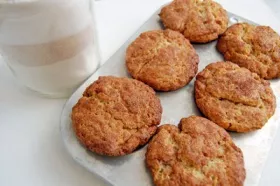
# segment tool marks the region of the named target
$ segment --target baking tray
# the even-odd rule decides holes
[[[98,155],[87,150],[81,145],[75,136],[73,130],[70,116],[72,107],[76,104],[86,87],[96,80],[101,76],[111,75],[121,77],[130,77],[125,66],[125,54],[127,46],[144,31],[159,29],[164,29],[159,19],[158,14],[161,10],[157,10],[148,21],[144,23],[136,33],[98,70],[72,95],[66,104],[62,112],[60,125],[62,138],[68,151],[77,162],[86,168],[91,172],[104,179],[108,185],[123,186],[153,186],[151,177],[149,172],[145,165],[145,158],[146,146],[129,155],[118,157],[107,157]],[[242,150],[244,155],[246,172],[247,176],[245,182],[245,186],[253,186],[258,185],[262,170],[264,165],[277,130],[280,116],[279,106],[277,108],[275,114],[261,130],[244,134],[230,133],[234,141]],[[195,104],[194,97],[194,78],[189,85],[176,91],[168,92],[158,92],[157,95],[160,98],[163,109],[161,124],[169,123],[170,124],[178,124],[181,118],[193,115],[201,115]],[[204,67],[210,63],[223,60],[223,57],[216,51],[216,40],[207,44],[193,44],[200,58],[199,71],[201,71]],[[253,22],[228,12],[230,25],[239,22],[248,22],[254,24]],[[280,105],[279,101],[280,85],[279,80],[273,80],[271,84],[277,99],[277,106]]]

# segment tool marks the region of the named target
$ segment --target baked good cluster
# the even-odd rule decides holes
[[[148,144],[146,155],[146,163],[153,178],[154,184],[158,186],[214,185],[243,186],[246,175],[242,151],[234,143],[228,132],[229,131],[245,133],[261,129],[275,112],[276,100],[268,80],[280,77],[280,36],[269,27],[252,25],[248,23],[237,23],[228,27],[228,15],[221,5],[211,0],[175,0],[168,5],[163,7],[159,15],[165,29],[144,32],[129,45],[126,51],[125,63],[128,71],[132,78],[107,76],[100,77],[87,88],[72,111],[72,125],[78,139],[86,148],[100,155],[113,156],[122,156],[133,152],[140,147]],[[191,116],[181,119],[180,124],[164,124],[159,126],[163,110],[155,91],[167,92],[177,90],[188,85],[195,76],[194,91],[196,104],[203,116]],[[225,61],[214,61],[197,74],[199,62],[199,56],[192,45],[192,43],[204,44],[218,39],[217,49],[224,57]]]

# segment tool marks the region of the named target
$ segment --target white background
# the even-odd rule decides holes
[[[101,185],[101,182],[93,175],[73,161],[69,154],[66,151],[63,145],[59,130],[59,119],[61,111],[66,99],[51,99],[43,98],[19,85],[10,72],[4,62],[0,61],[0,150],[0,186],[94,186]],[[155,11],[169,0],[102,0],[96,2],[96,16],[102,62],[106,61],[151,15]],[[227,10],[264,25],[270,25],[280,34],[280,26],[279,22],[275,16],[280,16],[280,3],[276,0],[218,0]],[[262,186],[279,186],[280,184],[280,147],[280,130],[279,130],[266,164],[260,184]]]

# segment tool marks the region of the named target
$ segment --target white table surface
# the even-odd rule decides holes
[[[19,85],[10,72],[4,62],[0,61],[0,171],[0,186],[93,186],[104,185],[96,177],[72,160],[72,159],[65,149],[59,131],[59,120],[61,111],[66,99],[51,99],[43,98]],[[102,0],[96,2],[96,12],[97,26],[102,62],[104,62],[145,22],[154,11],[170,0]],[[280,34],[280,26],[279,22],[275,16],[279,16],[279,11],[280,7],[276,9],[277,0],[218,0],[227,10],[252,20],[261,24],[270,25]],[[262,186],[279,186],[280,184],[280,147],[280,131],[279,129],[276,138],[266,164],[260,184]]]

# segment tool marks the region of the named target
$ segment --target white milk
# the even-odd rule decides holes
[[[94,26],[89,4],[90,0],[41,0],[33,2],[8,3],[0,5],[0,52],[16,77],[20,81],[28,87],[43,94],[51,96],[65,96],[71,93],[88,77],[98,68],[99,62],[93,30]]]

